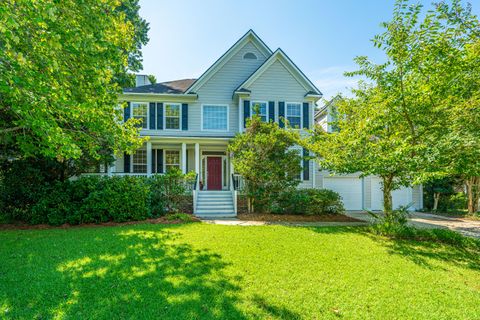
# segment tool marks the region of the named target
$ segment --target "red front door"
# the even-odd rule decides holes
[[[207,157],[207,186],[208,190],[221,190],[222,188],[222,158],[220,157]]]

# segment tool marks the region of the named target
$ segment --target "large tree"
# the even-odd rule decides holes
[[[261,211],[266,209],[273,198],[277,195],[288,190],[294,189],[300,183],[301,161],[300,151],[294,148],[299,138],[298,134],[295,130],[291,130],[279,127],[278,123],[270,122],[266,123],[262,121],[260,116],[255,115],[248,122],[245,132],[237,134],[228,147],[229,152],[233,153],[232,161],[236,172],[242,175],[245,180],[245,191],[248,198],[249,211]]]
[[[64,161],[86,157],[97,159],[109,157],[112,152],[123,150],[133,150],[142,143],[133,120],[122,124],[121,117],[122,111],[117,104],[117,97],[121,89],[120,83],[126,79],[129,70],[137,70],[141,65],[140,47],[147,41],[146,34],[148,26],[138,15],[138,1],[124,0],[113,0],[101,1],[5,0],[0,3],[0,146],[3,155],[12,158],[44,157]]]
[[[424,14],[420,4],[409,5],[407,1],[401,0],[396,3],[391,21],[382,24],[386,31],[373,39],[374,44],[384,52],[386,59],[385,63],[373,63],[366,57],[356,57],[359,70],[346,75],[365,77],[370,85],[363,85],[353,91],[354,97],[343,101],[338,108],[341,115],[336,123],[340,131],[330,135],[319,133],[312,138],[322,166],[337,172],[361,171],[365,174],[379,175],[383,180],[384,208],[388,213],[391,209],[391,191],[399,186],[445,176],[454,175],[464,176],[471,185],[480,183],[478,176],[479,168],[478,148],[471,147],[480,143],[478,125],[478,65],[478,19],[472,15],[469,6],[463,7],[459,0],[449,4],[442,2]],[[472,188],[472,196],[478,195],[477,188]]]

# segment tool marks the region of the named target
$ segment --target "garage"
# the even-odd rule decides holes
[[[392,205],[393,209],[397,209],[400,206],[404,206],[412,204],[412,189],[403,187],[392,192]],[[371,189],[372,187],[371,198],[371,210],[383,210],[383,193],[381,189],[381,178],[372,178]]]
[[[323,187],[334,191],[340,194],[346,210],[362,210],[363,206],[362,187],[362,179],[354,177],[325,177],[323,183],[324,183]]]

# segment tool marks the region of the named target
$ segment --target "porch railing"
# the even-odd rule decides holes
[[[192,188],[193,206],[193,214],[196,214],[197,208],[197,198],[198,188],[198,174],[196,174],[195,178],[192,184]]]
[[[238,195],[239,191],[243,190],[244,186],[244,180],[242,176],[238,174],[231,174],[231,178],[230,189],[232,193],[234,207],[234,211],[236,215],[238,212],[238,204],[237,206],[238,199]]]

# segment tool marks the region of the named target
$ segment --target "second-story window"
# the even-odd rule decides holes
[[[202,110],[202,129],[205,130],[228,131],[228,105],[203,105]]]
[[[251,105],[251,113],[252,115],[257,114],[262,118],[260,119],[264,122],[267,122],[267,103],[265,102],[252,102]]]
[[[299,103],[287,103],[286,106],[286,118],[292,128],[297,128],[297,129],[301,128],[301,104]]]
[[[132,116],[134,119],[138,119],[142,121],[141,123],[137,125],[139,127],[144,129],[148,128],[147,117],[148,103],[134,103],[136,102],[132,103]]]
[[[170,103],[166,103],[165,106],[165,128],[168,129],[180,129],[180,104]]]

